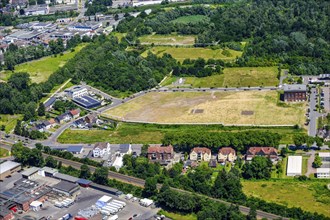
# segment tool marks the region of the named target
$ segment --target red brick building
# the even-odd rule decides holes
[[[283,101],[288,102],[293,102],[306,101],[307,99],[307,89],[306,85],[299,84],[295,84],[293,85],[284,85],[283,87],[284,93],[283,97]]]
[[[172,146],[171,145],[169,146],[151,146],[148,148],[148,152],[147,156],[150,161],[158,162],[162,164],[166,164],[168,162],[173,159],[174,155],[174,151]]]

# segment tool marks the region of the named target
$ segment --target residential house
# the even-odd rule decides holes
[[[85,121],[83,118],[81,118],[79,119],[75,121],[74,120],[74,124],[76,127],[83,128],[86,122]]]
[[[251,161],[255,156],[261,156],[270,158],[272,162],[277,161],[278,159],[278,154],[277,149],[276,149],[273,147],[250,147],[247,152],[246,155],[246,159],[247,161]]]
[[[289,102],[306,101],[307,99],[307,89],[306,85],[300,84],[295,84],[291,85],[284,85],[283,87],[284,93],[283,98],[285,102]]]
[[[81,154],[82,153],[84,149],[83,146],[69,146],[66,151],[71,152],[73,154]]]
[[[117,153],[118,154],[122,156],[126,155],[127,154],[131,154],[132,152],[131,144],[120,144]]]
[[[52,110],[52,108],[56,101],[56,97],[50,97],[44,104],[46,111],[49,111],[51,108]]]
[[[95,114],[88,114],[85,118],[86,123],[91,124],[95,124],[97,121],[97,115]]]
[[[50,123],[51,127],[53,127],[57,124],[56,123],[55,119],[51,118],[51,120],[50,118],[48,122]]]
[[[110,143],[106,142],[99,142],[97,143],[96,143],[94,147],[92,153],[93,151],[93,157],[102,157],[106,154],[110,154]]]
[[[172,160],[174,156],[174,153],[173,146],[169,145],[171,146],[150,146],[148,149],[148,151],[147,156],[149,160],[154,162],[158,162],[162,164],[166,164]]]
[[[63,114],[62,114],[56,117],[55,120],[56,122],[60,124],[68,121],[72,119],[71,118],[70,114],[66,113],[65,113]]]
[[[232,162],[236,160],[237,159],[236,152],[233,148],[229,147],[224,147],[220,149],[219,150],[218,155],[218,159],[219,163],[223,163],[227,161]]]
[[[52,125],[49,121],[43,121],[42,124],[44,127],[44,129],[49,129],[53,126]]]
[[[70,116],[74,119],[79,117],[80,115],[80,109],[73,109],[75,110],[70,110],[69,112]]]
[[[45,125],[42,123],[38,124],[35,125],[35,126],[31,128],[32,131],[36,131],[43,132],[45,131]]]
[[[203,147],[197,147],[193,148],[190,154],[190,160],[197,161],[208,161],[206,162],[210,161],[211,157],[211,150],[207,148]]]

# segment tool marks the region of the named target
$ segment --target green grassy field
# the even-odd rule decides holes
[[[174,34],[166,35],[153,34],[149,35],[146,35],[139,37],[141,44],[150,45],[148,44],[163,45],[193,45],[195,41],[195,36],[193,35],[180,35]]]
[[[269,180],[271,181],[242,181],[243,189],[244,193],[249,196],[257,197],[263,199],[267,201],[273,202],[284,205],[290,207],[299,207],[307,211],[313,212],[317,212],[325,215],[330,217],[330,190],[326,189],[326,184],[330,184],[330,181],[309,181],[301,182],[293,180],[279,180],[275,181]]]
[[[244,130],[254,130],[263,131],[276,132],[282,135],[281,144],[289,144],[293,143],[292,138],[294,134],[305,133],[305,130],[298,130],[290,128],[257,128],[235,127],[224,127],[217,125],[174,125],[176,126],[166,125],[140,124],[136,123],[119,123],[118,127],[114,130],[65,130],[62,134],[57,140],[61,143],[94,143],[98,142],[123,143],[146,144],[154,144],[161,143],[163,138],[166,133],[172,133],[178,131],[196,131],[205,130],[211,132],[220,132],[227,131],[236,132]]]
[[[74,57],[82,48],[86,46],[86,44],[80,44],[80,45],[76,47],[74,52],[69,51],[64,53],[61,57],[61,55],[57,55],[56,57],[52,56],[50,56],[36,60],[20,64],[16,66],[14,72],[28,72],[30,75],[31,81],[37,83],[43,82],[47,80],[50,75],[65,64],[68,60]],[[0,73],[0,79],[7,80],[13,72],[11,71],[4,71]]]
[[[194,24],[205,21],[206,22],[210,20],[209,17],[202,15],[191,15],[189,16],[183,16],[171,21],[173,23],[190,24]]]
[[[0,158],[6,157],[10,156],[10,152],[6,149],[2,148],[0,148]]]
[[[194,77],[182,77],[185,81],[182,87],[190,86],[195,88],[218,87],[245,87],[252,86],[250,87],[265,86],[275,86],[279,84],[279,80],[277,78],[277,67],[237,67],[233,68],[225,68],[223,74],[218,75],[214,75],[207,77],[200,77],[202,78]],[[181,77],[169,77],[166,81],[161,84],[164,86],[170,86],[177,87],[177,85],[172,83]]]
[[[169,218],[173,220],[197,220],[197,218],[196,214],[183,214],[171,212],[163,210],[161,210],[157,213],[160,215],[164,215]]]
[[[209,59],[213,58],[214,59],[220,59],[228,61],[234,60],[236,57],[240,57],[242,54],[242,52],[229,49],[225,50],[229,52],[228,54],[224,53],[223,54],[224,49],[199,48],[195,48],[191,47],[187,48],[177,47],[155,46],[148,50],[147,50],[141,54],[144,57],[146,57],[149,51],[157,55],[157,56],[161,56],[165,53],[173,55],[172,56],[172,57],[181,62],[185,59],[189,58],[190,59],[195,59],[200,58]]]
[[[8,133],[13,130],[16,125],[17,120],[20,120],[24,117],[21,115],[14,115],[0,114],[0,125],[5,125],[5,131]]]

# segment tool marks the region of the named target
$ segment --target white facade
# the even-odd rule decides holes
[[[105,154],[109,154],[110,152],[110,143],[106,143],[106,147],[102,146],[103,145],[98,145],[96,144],[93,150],[93,157],[103,157]]]
[[[87,88],[84,88],[77,86],[72,89],[67,92],[69,93],[67,93],[70,98],[75,99],[73,98],[78,98],[83,96],[88,95],[88,92]]]
[[[302,175],[302,156],[289,156],[288,159],[287,172],[287,176],[293,176]]]
[[[117,171],[119,171],[119,170],[123,165],[123,157],[121,156],[117,156],[113,164],[111,165],[116,168]]]
[[[320,158],[321,158],[322,161],[330,161],[330,152],[320,152],[318,153]]]
[[[330,178],[330,168],[317,168],[316,171],[317,169],[316,174],[317,178],[328,178],[326,179]]]

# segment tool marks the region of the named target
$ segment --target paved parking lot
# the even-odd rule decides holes
[[[117,214],[120,220],[126,220],[133,216],[134,214],[138,214],[139,217],[135,218],[140,220],[149,218],[153,217],[157,213],[159,209],[153,208],[148,207],[148,208],[142,206],[137,202],[128,201],[123,198],[123,195],[120,199],[116,196],[109,194],[96,190],[89,188],[81,188],[81,193],[78,195],[74,204],[67,208],[58,208],[54,206],[54,204],[49,201],[45,202],[43,208],[37,212],[31,211],[21,214],[16,214],[16,218],[28,220],[37,219],[44,217],[51,216],[51,219],[57,219],[68,213],[69,213],[73,216],[77,215],[80,210],[85,209],[94,205],[98,199],[104,195],[110,196],[114,199],[119,200],[126,202],[126,207],[119,212]]]

